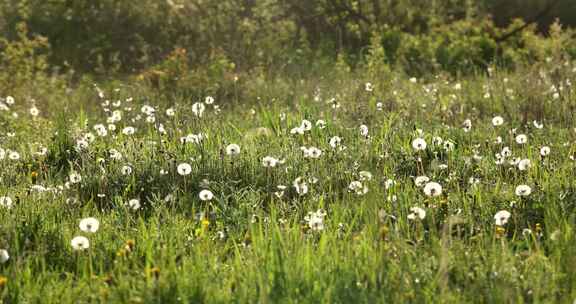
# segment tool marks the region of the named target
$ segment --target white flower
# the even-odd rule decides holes
[[[301,196],[302,196],[308,193],[309,190],[308,185],[304,180],[302,177],[297,177],[293,182],[293,186],[298,194]]]
[[[174,108],[168,108],[166,111],[166,115],[170,117],[171,117],[175,116],[175,112]]]
[[[130,126],[123,128],[122,133],[125,135],[133,135],[135,132],[135,128]]]
[[[275,167],[279,162],[279,160],[275,158],[270,156],[267,156],[262,159],[262,164],[263,166],[268,168],[269,167]]]
[[[530,186],[526,185],[520,185],[516,187],[515,194],[518,196],[527,196],[531,194],[532,190]]]
[[[316,159],[320,157],[322,154],[322,150],[319,149],[315,147],[311,147],[307,148],[305,147],[301,147],[301,149],[305,158],[312,158]]]
[[[114,149],[110,149],[109,151],[110,157],[111,159],[116,160],[120,160],[124,157],[123,156],[118,150]]]
[[[204,102],[209,105],[213,104],[215,100],[214,97],[210,96],[208,96],[206,97]]]
[[[495,222],[496,225],[500,226],[504,226],[507,222],[511,215],[511,213],[505,210],[500,210],[502,211],[498,211],[494,216]]]
[[[8,155],[9,159],[14,160],[19,160],[20,158],[20,154],[18,152],[14,151],[10,151]]]
[[[520,171],[524,171],[530,168],[531,167],[531,163],[529,159],[523,159],[518,162],[518,167]]]
[[[374,88],[372,84],[373,83],[368,82],[366,83],[365,84],[365,90],[369,92],[372,92]]]
[[[360,126],[360,132],[361,136],[367,137],[369,133],[369,130],[367,126],[363,124],[363,125]]]
[[[543,127],[543,123],[540,123],[535,120],[534,119],[533,124],[535,127],[535,128],[540,129],[544,128]]]
[[[82,179],[81,175],[76,172],[71,172],[69,176],[70,183],[75,184],[81,182]]]
[[[6,104],[11,105],[12,105],[16,102],[15,101],[14,97],[10,96],[7,96],[5,102],[6,100]]]
[[[432,197],[438,196],[441,195],[442,191],[442,187],[439,183],[433,182],[428,182],[424,187],[424,192],[427,196]]]
[[[0,197],[0,207],[6,208],[7,209],[11,209],[13,205],[13,202],[11,198],[7,196],[4,196]]]
[[[546,146],[545,146],[540,149],[540,155],[544,157],[549,155],[550,153],[550,147]]]
[[[463,124],[463,129],[465,132],[469,132],[471,130],[472,126],[472,121],[470,119],[466,119]]]
[[[341,145],[342,140],[341,138],[337,136],[333,136],[329,141],[329,145],[334,149]]]
[[[177,166],[177,171],[179,175],[184,176],[188,175],[191,173],[192,169],[191,165],[187,163],[182,163]]]
[[[515,139],[516,143],[520,144],[524,144],[527,143],[528,139],[526,135],[524,134],[521,134],[517,135]]]
[[[98,231],[100,225],[99,221],[96,218],[90,217],[81,220],[79,224],[79,227],[81,231],[89,233],[94,233]]]
[[[322,231],[324,228],[324,218],[326,214],[324,210],[320,209],[319,209],[315,212],[309,212],[307,216],[304,218],[308,225],[311,230],[316,231]]]
[[[419,219],[422,220],[424,219],[426,215],[426,211],[423,209],[419,207],[412,207],[410,208],[410,212],[407,217],[407,218],[411,220]]]
[[[499,126],[503,124],[504,123],[504,119],[500,116],[495,116],[492,120],[493,127],[494,126]]]
[[[140,201],[139,199],[130,199],[128,203],[128,207],[133,210],[137,210],[140,209],[141,206]]]
[[[122,174],[125,175],[130,175],[132,172],[133,171],[131,166],[127,165],[124,165],[121,169]]]
[[[312,124],[309,120],[304,119],[301,123],[300,128],[301,129],[304,131],[310,131],[312,128]]]
[[[430,179],[426,176],[419,176],[415,178],[415,185],[418,187],[422,187],[427,183],[428,183]]]
[[[0,249],[0,264],[6,263],[10,258],[10,256],[7,250],[3,249]]]
[[[79,251],[85,250],[89,248],[90,245],[89,241],[86,237],[82,236],[75,236],[71,241],[71,245],[74,250]]]
[[[39,111],[37,107],[36,106],[32,106],[29,111],[30,111],[30,114],[34,117],[38,116],[39,115]]]
[[[359,181],[353,181],[349,184],[348,189],[358,195],[363,195],[367,193],[368,192],[368,188]]]
[[[205,107],[204,103],[198,102],[197,102],[192,105],[192,110],[194,114],[198,117],[202,117],[206,107]]]
[[[415,151],[421,151],[426,149],[427,145],[426,141],[424,139],[420,138],[417,138],[412,141],[412,146]]]
[[[214,196],[212,192],[209,190],[204,189],[199,192],[199,198],[203,201],[208,201],[212,200]]]
[[[229,144],[226,148],[226,153],[227,155],[234,156],[240,154],[240,146],[236,144]]]
[[[359,172],[360,180],[364,181],[368,181],[372,180],[373,174],[368,171],[361,171]]]
[[[316,123],[316,127],[320,129],[324,129],[326,126],[326,122],[323,120],[317,120]]]

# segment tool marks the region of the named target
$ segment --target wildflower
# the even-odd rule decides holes
[[[372,84],[373,83],[368,82],[366,83],[365,84],[365,90],[368,92],[372,92],[374,88]]]
[[[82,236],[76,236],[71,240],[71,244],[72,248],[76,251],[81,251],[85,250],[89,248],[90,244],[89,240],[86,237]]]
[[[426,176],[419,176],[415,178],[415,185],[418,187],[422,187],[427,183],[428,183],[430,179]]]
[[[357,195],[363,195],[367,193],[368,192],[368,188],[359,181],[353,181],[349,184],[348,189],[353,192]]]
[[[128,207],[133,210],[135,211],[141,208],[140,200],[138,199],[130,199],[128,203]]]
[[[530,186],[526,185],[520,185],[516,187],[515,194],[518,196],[527,196],[531,194],[532,190]]]
[[[427,145],[426,141],[424,139],[420,138],[413,139],[412,146],[415,151],[421,151],[426,149]]]
[[[303,119],[305,120],[302,120],[300,127],[303,131],[310,131],[312,128],[312,124],[309,120]]]
[[[410,210],[410,212],[407,217],[409,220],[413,220],[418,219],[422,220],[424,219],[426,215],[426,211],[423,209],[419,207],[411,207]]]
[[[293,186],[298,194],[301,196],[302,196],[308,193],[309,190],[308,185],[303,179],[302,177],[299,177],[295,179],[293,183]]]
[[[368,137],[369,131],[368,127],[364,124],[360,126],[360,132],[361,136]]]
[[[533,123],[534,127],[538,129],[542,129],[543,127],[543,123],[539,123],[538,121],[534,120]]]
[[[37,107],[36,106],[32,106],[29,111],[32,116],[35,117],[39,115],[39,111]]]
[[[368,171],[361,171],[359,172],[360,180],[365,181],[370,181],[372,179],[373,175]]]
[[[70,183],[75,184],[81,182],[82,178],[81,175],[74,171],[70,173],[69,177]]]
[[[8,280],[7,279],[6,277],[0,275],[0,290],[6,285]]]
[[[307,216],[304,218],[307,223],[309,228],[313,231],[320,231],[324,230],[324,217],[326,216],[326,212],[321,209],[319,209],[315,212],[309,212]]]
[[[529,159],[523,159],[518,162],[518,167],[520,171],[524,171],[530,168],[531,167],[531,163]]]
[[[204,103],[198,102],[197,102],[192,105],[192,110],[195,116],[196,115],[198,117],[202,117],[206,107],[205,107]]]
[[[335,149],[341,145],[342,140],[343,139],[337,136],[333,136],[329,141],[329,145],[334,149]]]
[[[88,217],[81,220],[79,226],[80,230],[84,232],[90,233],[94,233],[98,231],[100,223],[97,219],[92,217]]]
[[[521,134],[517,135],[515,139],[516,143],[520,144],[524,144],[527,143],[528,139],[526,135],[524,134]]]
[[[316,121],[316,127],[320,129],[324,129],[326,126],[326,122],[323,120],[320,120]]]
[[[262,159],[262,164],[263,166],[268,168],[269,167],[275,167],[279,162],[279,160],[275,158],[270,156],[267,156]]]
[[[13,204],[13,202],[11,198],[6,196],[2,196],[1,198],[0,196],[0,207],[3,207],[7,209],[11,209]]]
[[[122,133],[125,135],[130,136],[128,135],[133,135],[135,132],[135,128],[130,126],[123,128]]]
[[[215,100],[214,97],[210,96],[208,96],[206,97],[204,102],[209,105],[213,104]]]
[[[549,155],[551,150],[550,147],[546,146],[542,146],[540,150],[540,154],[543,158],[544,157]]]
[[[168,108],[166,111],[166,115],[170,117],[171,117],[175,116],[175,112],[174,108]]]
[[[466,119],[463,124],[463,129],[465,132],[469,132],[470,131],[472,127],[472,123],[470,119]]]
[[[226,148],[226,153],[227,155],[234,156],[240,154],[240,146],[236,144],[229,144]]]
[[[3,249],[0,249],[0,264],[6,263],[10,258],[10,256],[7,250]]]
[[[179,175],[184,176],[188,175],[191,173],[192,169],[190,164],[186,163],[182,163],[177,166],[177,171]]]
[[[122,176],[123,175],[129,175],[131,174],[133,170],[131,166],[127,165],[124,165],[121,169]]]
[[[500,116],[495,116],[492,120],[493,127],[494,126],[499,126],[503,124],[504,123],[504,119]]]
[[[311,147],[307,148],[305,147],[301,147],[301,149],[305,158],[315,158],[313,159],[319,158],[322,154],[322,150],[319,149],[315,147]]]
[[[511,213],[505,210],[501,210],[496,213],[494,217],[495,221],[495,224],[498,226],[504,226],[508,221],[511,215]]]
[[[123,156],[118,150],[114,149],[110,149],[109,151],[110,157],[111,159],[116,160],[120,160],[124,157]]]
[[[424,192],[427,196],[432,197],[438,196],[441,195],[442,191],[442,187],[439,183],[433,182],[428,182],[424,187]]]
[[[20,154],[18,152],[14,151],[10,151],[8,155],[9,159],[14,160],[19,160],[20,158]]]
[[[199,196],[199,198],[203,201],[208,201],[212,200],[214,196],[212,192],[209,190],[203,189],[205,190],[200,191]]]

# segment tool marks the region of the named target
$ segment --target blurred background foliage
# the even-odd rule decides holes
[[[494,65],[511,69],[549,58],[570,59],[576,56],[576,47],[572,26],[576,25],[576,1],[569,0],[233,0],[5,0],[0,3],[0,90],[16,90],[18,84],[41,77],[66,77],[67,82],[89,77],[132,77],[158,88],[181,88],[206,87],[213,92],[228,87],[241,85],[244,73],[258,78],[276,75],[320,75],[337,63],[351,69],[400,70],[411,76],[424,77],[441,73],[456,75],[475,73]]]

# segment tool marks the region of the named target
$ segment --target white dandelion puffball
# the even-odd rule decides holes
[[[265,168],[271,167],[275,167],[278,163],[279,162],[278,159],[275,158],[270,156],[267,156],[262,159],[262,163],[263,167],[267,167]]]
[[[442,187],[439,183],[433,182],[428,182],[424,187],[424,192],[427,196],[432,197],[438,196],[442,194]]]
[[[426,215],[426,211],[423,209],[419,207],[411,207],[410,210],[410,212],[407,217],[411,220],[419,219],[422,220],[424,219]]]
[[[140,200],[136,199],[130,199],[128,203],[129,208],[133,210],[137,210],[141,208]]]
[[[516,195],[521,197],[528,196],[531,194],[532,190],[530,186],[526,185],[520,185],[516,187],[515,193]]]
[[[501,210],[496,213],[494,217],[495,221],[495,224],[499,226],[503,226],[507,223],[509,218],[510,218],[511,214],[510,212],[505,210]]]
[[[0,249],[0,264],[6,263],[10,258],[10,256],[7,250],[3,249]]]
[[[527,136],[524,134],[520,134],[518,135],[517,135],[515,139],[516,143],[521,144],[526,144],[528,140]]]
[[[417,138],[412,141],[412,146],[415,151],[421,151],[426,149],[427,145],[426,141],[424,139],[420,138]]]
[[[1,198],[0,196],[0,207],[6,208],[7,209],[11,209],[13,205],[13,202],[11,198],[6,196],[2,196]]]
[[[75,236],[71,241],[71,245],[74,250],[78,251],[82,251],[87,249],[91,246],[90,245],[89,239],[83,236]]]
[[[69,176],[70,183],[75,184],[81,182],[82,179],[81,175],[76,172],[71,172]]]
[[[99,221],[96,218],[90,217],[81,220],[79,226],[80,230],[84,232],[90,233],[94,233],[98,231],[100,225]]]
[[[226,148],[226,154],[231,156],[235,156],[239,154],[241,150],[239,145],[235,144],[229,144]]]
[[[492,120],[493,127],[494,126],[499,126],[503,124],[504,123],[504,119],[500,116],[495,116]]]
[[[192,170],[191,165],[187,163],[182,163],[178,165],[177,170],[178,174],[182,176],[186,176],[190,174]]]
[[[520,171],[524,171],[530,168],[531,167],[531,163],[529,159],[523,159],[518,162],[518,168]]]
[[[214,196],[212,192],[209,190],[203,189],[205,190],[200,191],[199,194],[199,198],[203,201],[208,201],[212,200]]]
[[[542,146],[544,147],[541,147],[540,151],[540,155],[544,157],[549,155],[551,150],[550,147],[546,146]]]

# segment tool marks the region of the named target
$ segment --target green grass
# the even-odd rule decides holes
[[[571,63],[561,68],[554,62],[513,73],[496,72],[491,76],[413,82],[400,74],[370,80],[354,72],[345,77],[293,82],[272,80],[254,85],[254,95],[215,99],[220,111],[208,104],[202,117],[195,117],[191,105],[204,97],[173,97],[130,86],[105,90],[103,99],[83,88],[74,89],[66,101],[43,95],[38,118],[30,116],[24,96],[16,96],[16,104],[0,114],[1,146],[8,154],[0,162],[0,195],[12,198],[12,208],[0,207],[0,249],[6,249],[11,258],[0,266],[0,299],[7,303],[148,302],[229,302],[380,303],[432,302],[451,303],[476,302],[528,302],[571,303],[576,297],[576,217],[575,145],[574,112],[576,95],[569,84],[576,82]],[[429,198],[413,179],[423,175],[443,186],[442,195]],[[105,136],[97,136],[94,124],[110,125],[106,120],[114,110],[122,110],[122,117]],[[322,230],[312,229],[306,219],[309,211],[325,210]],[[93,216],[101,222],[96,234],[80,231],[80,219]],[[73,250],[70,241],[80,235],[88,237],[91,247],[82,251]],[[495,226],[494,214],[503,209],[512,214],[505,226]],[[324,153],[317,159],[303,157],[301,147],[317,147]],[[509,162],[514,157],[530,160],[532,166],[523,172]],[[302,135],[289,133],[306,118],[314,126]],[[144,104],[155,108],[155,123],[148,123],[140,109]],[[513,153],[502,165],[496,164],[496,155],[507,145]],[[351,181],[360,181],[369,191],[361,196],[349,190]],[[262,159],[269,155],[285,161],[272,169],[263,166]],[[88,133],[96,135],[88,147],[78,150],[76,142]],[[408,220],[412,206],[425,209],[425,219]],[[533,192],[524,198],[514,194],[517,185],[528,184]],[[412,141],[420,136],[427,141],[426,151],[414,151]],[[203,133],[201,143],[180,143],[183,136]],[[225,147],[234,142],[242,148],[238,156],[225,155]],[[293,184],[298,177],[307,184],[308,192],[300,196]],[[453,151],[432,143],[435,136],[454,143]],[[177,165],[188,162],[192,169],[188,176],[178,175]],[[334,149],[328,144],[333,136],[340,136],[345,149]],[[211,201],[200,201],[199,192],[207,188],[215,195]],[[142,208],[133,211],[126,205],[130,199],[139,199]],[[528,142],[522,145],[515,143],[515,134],[527,134]],[[499,114],[505,123],[495,128],[490,121]],[[74,171],[82,177],[79,183],[70,183],[69,176]],[[121,133],[128,125],[137,128],[133,136]],[[461,127],[466,118],[473,123],[469,133]],[[361,124],[368,126],[368,138],[359,134]],[[552,150],[545,158],[539,155],[543,145]],[[18,160],[8,159],[9,150],[21,154]],[[111,148],[123,154],[121,159],[112,159]],[[375,84],[372,93],[364,90],[367,81]],[[361,171],[371,172],[371,180],[362,180]],[[278,185],[287,186],[282,196],[277,196]],[[131,175],[121,174],[124,166],[132,167]],[[165,110],[173,106],[176,116],[167,116]],[[320,118],[326,122],[325,129],[315,126]],[[543,122],[543,129],[536,128],[532,121]],[[45,155],[35,153],[45,146]],[[559,96],[549,90],[558,87]]]

